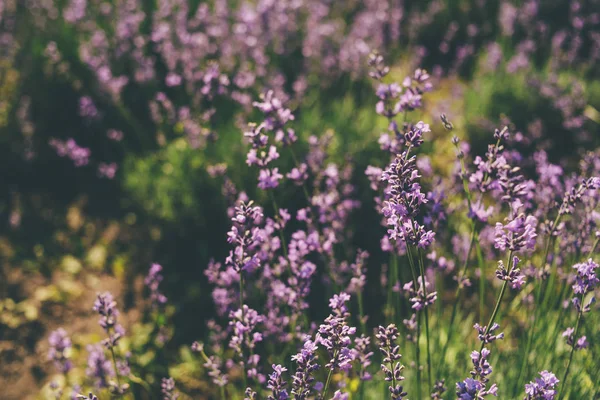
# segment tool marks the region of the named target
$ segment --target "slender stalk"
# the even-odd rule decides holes
[[[398,258],[395,253],[392,260],[393,262],[393,274],[392,272],[393,279],[391,282],[391,294],[397,298],[398,302],[398,307],[393,307],[392,321],[399,325],[401,312],[400,311],[400,306],[399,295],[393,291],[394,286],[399,282],[401,277],[399,267]],[[390,304],[395,304],[392,298],[392,303]]]
[[[114,350],[114,346],[110,345],[110,350],[112,358],[113,365],[115,373],[116,381],[117,379],[118,391],[119,395],[120,395],[121,389],[120,377],[117,365],[115,352]]]
[[[554,267],[552,272],[547,286],[543,296],[543,301],[544,309],[547,309],[548,303],[550,298],[550,294],[554,288],[554,285],[556,277],[558,265],[554,263]],[[545,266],[549,252],[550,247],[552,240],[548,240],[544,253],[544,257],[543,261],[542,268]],[[561,215],[559,214],[555,219],[551,227],[551,236],[552,232],[560,221]],[[542,304],[541,302],[537,305]],[[540,284],[543,285],[543,282]],[[537,300],[540,301],[541,299]]]
[[[417,324],[416,341],[416,345],[417,377],[416,375],[417,381],[417,398],[422,399],[421,371],[420,358],[420,343],[421,325],[421,321],[422,313],[418,312]]]
[[[330,383],[332,375],[333,370],[334,368],[333,367],[329,370],[326,382],[323,391],[323,395],[322,393],[321,399],[325,399]],[[335,349],[332,360],[333,359],[334,361],[337,357],[338,351],[336,350]]]
[[[582,292],[580,299],[580,304],[579,311],[573,337],[573,342],[566,369],[561,382],[562,383],[560,393],[558,397],[559,400],[563,397],[563,394],[566,387],[566,380],[567,380],[570,367],[573,357],[575,349],[576,344],[577,336],[581,323],[583,311],[583,305],[584,295]]]
[[[367,334],[366,330],[367,330],[365,321],[364,312],[363,298],[362,294],[362,290],[359,290],[357,294],[358,303],[359,309],[359,314],[361,329],[361,333],[366,334]]]
[[[568,284],[564,284],[559,297],[559,305],[564,299],[567,291],[570,286]],[[560,329],[560,324],[555,324],[552,337],[553,337],[553,341],[550,343],[555,343],[559,333]],[[600,239],[596,239],[592,247],[588,253],[585,259],[589,259],[593,254],[596,248],[600,241]],[[568,308],[561,307],[560,310],[558,321],[561,321],[567,309]],[[554,355],[554,352],[547,352],[548,355]],[[574,260],[571,264],[575,264]]]
[[[282,247],[284,254],[285,258],[288,259],[288,255],[287,246],[284,235],[282,229],[278,229]],[[276,219],[280,218],[279,209],[272,190],[267,190],[268,192],[274,208],[276,216]]]
[[[241,316],[242,322],[245,318],[244,313],[244,307],[243,309],[244,301],[244,278],[243,271],[240,271],[239,290],[239,298],[240,304]],[[247,382],[246,369],[245,365],[244,360],[241,360],[241,366],[242,368],[244,391],[247,387]],[[244,332],[244,336],[245,338],[245,334]]]
[[[536,326],[539,319],[539,314],[541,311],[541,304],[539,303],[542,297],[542,292],[543,280],[536,287],[536,295],[535,293],[536,305],[531,328],[527,331],[528,338],[525,352],[522,361],[519,376],[515,381],[515,390],[521,387],[525,375],[525,369],[528,363],[527,362],[535,334]],[[559,213],[550,227],[550,234],[547,238],[543,257],[541,263],[542,270],[546,264],[553,237],[552,233],[560,220],[561,215]]]
[[[600,242],[600,238],[597,238],[594,242],[591,249],[590,250],[587,255],[586,259],[592,258],[591,257],[595,251],[597,247]]]
[[[421,396],[421,381],[420,358],[420,348],[419,344],[420,340],[421,314],[421,312],[417,312],[418,316],[417,326],[416,343],[416,350],[417,372],[417,396],[420,400]],[[416,292],[418,285],[416,270],[409,243],[406,244],[408,256],[409,263],[413,280],[413,287]]]
[[[391,372],[392,370],[392,380],[393,388],[396,388],[396,381],[394,371],[393,362],[390,356],[389,367]],[[390,354],[392,354],[392,349],[390,345],[388,348],[389,355]]]
[[[152,395],[152,391],[148,383],[142,379],[132,374],[130,374],[129,377],[129,379],[133,382],[138,384],[144,388],[148,393],[148,394]]]
[[[485,289],[486,283],[485,264],[482,253],[478,238],[476,239],[475,246],[478,263],[480,275],[479,284],[479,313],[482,317],[484,312],[485,306]]]
[[[424,311],[425,317],[426,340],[427,352],[428,376],[429,393],[432,391],[432,381],[431,362],[429,324],[428,307],[425,303]],[[421,250],[417,248],[420,270],[425,299],[427,299],[427,291],[425,278],[424,265]]]
[[[395,318],[395,307],[392,306],[393,300],[393,283],[394,285],[392,261],[396,261],[396,254],[391,254],[390,257],[390,261],[388,265],[388,285],[387,302],[385,312],[386,320],[387,324],[391,323]]]
[[[440,363],[441,367],[438,371],[440,375],[445,372],[445,356],[454,331],[454,323],[457,313],[459,300],[462,293],[463,287],[460,283],[460,279],[466,274],[468,263],[475,239],[476,232],[475,231],[475,226],[474,224],[472,232],[469,246],[465,260],[461,270],[460,271],[458,276],[459,284],[456,290],[451,316],[448,329],[448,334],[446,342],[443,347],[440,358]]]
[[[508,282],[509,281],[504,281],[499,295],[494,309],[486,328],[485,335],[486,337],[490,330],[492,325],[494,322],[499,310],[501,302],[504,296]],[[512,259],[513,255],[512,249],[509,254],[507,263],[508,267],[507,269],[509,274],[512,271],[513,265]],[[479,352],[483,350],[485,344],[486,343],[482,342]]]

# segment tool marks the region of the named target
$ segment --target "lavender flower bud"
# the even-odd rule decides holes
[[[393,324],[391,324],[387,327],[379,326],[376,335],[379,344],[379,348],[383,356],[381,368],[385,375],[385,380],[392,383],[389,387],[392,400],[402,399],[408,394],[403,391],[403,387],[400,383],[404,378],[401,374],[404,367],[399,361],[402,357],[399,351],[399,346],[396,342],[398,337],[398,328]]]
[[[272,367],[274,372],[269,375],[269,379],[268,381],[267,388],[271,390],[271,394],[266,398],[269,400],[288,400],[289,396],[285,388],[286,384],[282,377],[283,372],[288,370],[280,365],[273,364]]]
[[[180,396],[176,393],[174,393],[175,389],[175,383],[173,379],[174,378],[162,378],[161,385],[161,392],[163,396],[163,400],[175,400]]]
[[[553,373],[548,371],[543,371],[539,373],[541,378],[536,378],[536,380],[529,383],[525,385],[525,395],[524,400],[554,400],[557,393],[555,388],[559,381]]]
[[[317,344],[309,339],[306,339],[302,349],[298,354],[294,355],[291,359],[297,363],[296,371],[292,379],[292,389],[291,393],[294,394],[296,399],[301,400],[307,399],[312,390],[311,386],[314,381],[314,373],[319,367],[316,361],[317,359],[316,352],[317,348]]]
[[[66,332],[62,327],[50,333],[48,340],[50,347],[48,353],[48,359],[53,361],[56,367],[60,372],[65,373],[69,372],[72,367],[72,363],[70,359],[70,353],[72,346],[71,341]]]

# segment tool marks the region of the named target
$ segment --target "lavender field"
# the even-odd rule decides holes
[[[600,259],[600,0],[0,0],[0,399],[157,399],[278,400],[459,399],[600,400]]]

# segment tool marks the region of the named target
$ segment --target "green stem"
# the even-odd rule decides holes
[[[590,250],[586,258],[587,259],[591,258],[591,257],[595,251],[595,250],[600,242],[600,237],[594,241],[594,242],[591,249]]]
[[[430,342],[428,308],[427,304],[424,304],[425,323],[426,335],[427,356],[428,370],[428,378],[429,392],[433,391],[432,390],[432,378],[431,365]],[[419,248],[417,248],[419,263],[421,277],[425,300],[426,300],[428,295],[426,285],[425,275],[425,271],[422,254]]]
[[[391,372],[393,388],[396,388],[396,380],[394,372],[393,362],[391,358],[390,356],[389,367]],[[390,345],[388,348],[388,354],[392,355],[392,349]]]
[[[393,288],[394,282],[393,273],[393,262],[396,261],[396,255],[391,253],[390,257],[390,261],[388,265],[388,285],[387,302],[385,311],[385,315],[387,324],[391,323],[395,317],[394,310],[395,312],[395,307],[393,307]]]
[[[486,328],[484,337],[488,335],[492,325],[493,324],[499,310],[501,302],[505,293],[508,281],[504,281],[499,295],[494,309]],[[509,274],[512,270],[513,266],[512,257],[514,251],[510,250],[507,263],[508,267],[507,269]],[[486,343],[482,342],[479,352],[481,353]]]
[[[333,371],[333,366],[331,367],[329,371],[325,385],[323,391],[323,395],[322,393],[321,399],[325,399],[331,379]],[[335,360],[339,351],[335,350],[333,356],[332,360]]]
[[[536,326],[539,319],[539,314],[541,310],[541,304],[539,304],[541,299],[543,282],[540,282],[536,287],[536,305],[531,328],[528,331],[528,338],[525,352],[522,361],[519,375],[519,378],[515,380],[515,391],[519,389],[526,374],[525,370],[531,349],[532,344],[535,334]],[[547,238],[543,257],[541,263],[541,269],[545,268],[553,236],[552,233],[560,219],[561,215],[559,213],[550,228],[550,234]]]
[[[152,395],[152,391],[150,385],[144,380],[130,373],[129,378],[131,381],[136,383],[143,387],[150,395]]]
[[[110,348],[113,364],[114,369],[118,387],[118,392],[119,396],[121,392],[121,388],[120,377],[117,365],[115,352],[114,350],[114,346],[111,345]]]
[[[267,190],[275,211],[275,218],[276,220],[280,218],[279,209],[272,190]],[[278,229],[282,247],[284,254],[285,258],[288,259],[288,255],[287,246],[283,232],[283,229]]]
[[[366,324],[364,314],[363,298],[362,293],[362,289],[357,291],[359,292],[358,293],[357,298],[358,296],[359,315],[361,328],[361,332],[366,335],[367,334],[366,329],[367,331]]]
[[[581,322],[583,311],[583,305],[584,295],[582,292],[580,299],[580,309],[578,315],[573,337],[571,352],[570,353],[569,358],[565,372],[563,376],[561,388],[558,398],[560,400],[563,396],[564,391],[566,387],[566,380],[567,380],[570,367],[573,357],[575,349],[576,344],[577,336]]]
[[[240,309],[241,313],[241,320],[243,321],[245,317],[244,314],[244,307],[243,309],[244,301],[244,278],[243,271],[240,271],[239,290]],[[244,391],[247,387],[247,381],[245,364],[244,360],[240,360],[241,362],[242,371],[243,377],[243,385],[244,385],[243,389]],[[245,338],[245,334],[244,332],[244,336]]]
[[[471,235],[470,243],[464,263],[458,275],[459,280],[455,295],[455,299],[453,305],[451,317],[448,330],[448,334],[446,342],[443,347],[440,359],[440,364],[442,367],[439,371],[440,374],[445,372],[445,356],[454,331],[454,323],[457,313],[458,305],[461,294],[462,294],[463,286],[460,281],[464,276],[465,276],[471,252],[474,244],[476,233],[475,229],[475,225],[473,225],[473,229]]]
[[[550,300],[551,294],[554,288],[555,281],[557,272],[558,264],[555,263],[547,286],[543,295],[543,309],[547,311],[548,304]],[[549,252],[551,246],[552,240],[548,240],[545,250],[542,268],[544,268],[546,263]],[[550,234],[552,238],[552,233],[555,228],[560,220],[561,216],[559,213],[555,219],[551,227]],[[539,284],[544,285],[544,281]]]
[[[417,325],[416,344],[416,350],[417,374],[417,395],[420,400],[421,398],[421,380],[420,357],[420,351],[419,340],[420,342],[421,313],[417,311],[418,317]],[[418,287],[417,274],[409,244],[407,243],[406,245],[408,256],[409,263],[413,280],[413,289],[416,291]]]
[[[479,244],[478,237],[475,243],[476,253],[480,275],[479,284],[479,310],[480,316],[484,316],[483,315],[485,308],[485,289],[486,283],[485,264],[482,253],[481,248]]]

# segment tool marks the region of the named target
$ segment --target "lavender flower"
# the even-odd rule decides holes
[[[259,332],[255,331],[257,325],[264,322],[265,318],[257,312],[244,304],[240,310],[230,312],[230,325],[233,329],[232,335],[228,346],[235,351],[240,361],[244,365],[246,373],[248,377],[255,377],[260,381],[264,380],[264,377],[258,373],[257,368],[260,359],[260,355],[255,354],[247,359],[244,355],[244,347],[252,353],[257,344],[263,340],[263,335]]]
[[[307,399],[313,389],[311,386],[314,381],[314,373],[319,367],[317,360],[316,351],[318,347],[316,342],[311,341],[308,337],[304,343],[303,347],[300,352],[290,358],[297,363],[296,371],[292,378],[292,389],[291,393],[295,395],[295,399],[302,400]]]
[[[499,324],[493,323],[491,327],[486,334],[487,326],[482,326],[477,323],[473,326],[478,332],[478,338],[483,344],[488,344],[498,339],[504,339],[504,333],[494,334],[495,330],[499,329]]]
[[[409,157],[405,151],[394,160],[382,174],[381,180],[387,182],[389,198],[385,201],[382,211],[386,218],[386,222],[389,227],[388,234],[389,238],[393,240],[401,239],[409,245],[426,248],[433,242],[435,233],[427,230],[415,220],[421,205],[427,202],[425,194],[421,192],[421,187],[418,181],[419,175],[415,165],[416,156]]]
[[[65,373],[69,372],[72,367],[72,363],[70,359],[70,353],[72,346],[71,341],[66,332],[62,327],[50,333],[48,340],[49,344],[48,359],[53,361],[56,367],[60,372]]]
[[[395,400],[404,398],[407,394],[407,393],[403,391],[403,386],[399,383],[405,379],[401,374],[404,367],[400,362],[402,356],[399,352],[399,346],[396,342],[398,337],[398,328],[393,324],[391,324],[387,327],[379,326],[376,335],[376,337],[379,343],[379,348],[382,353],[383,357],[381,368],[385,375],[385,380],[392,383],[389,387],[391,398]]]
[[[437,299],[437,291],[430,292],[429,290],[425,291],[430,287],[430,283],[425,278],[425,287],[423,286],[422,277],[420,276],[416,278],[419,285],[418,291],[413,288],[413,281],[407,282],[403,287],[404,292],[408,295],[409,299],[412,304],[412,309],[418,311],[424,308],[434,304]]]
[[[338,295],[334,295],[330,300],[329,305],[333,313],[325,319],[325,323],[320,325],[315,342],[322,345],[327,349],[330,356],[330,360],[325,366],[331,370],[339,369],[343,371],[348,371],[352,366],[352,362],[355,355],[350,349],[351,340],[350,336],[355,334],[357,328],[348,326],[346,319],[349,315],[345,303],[350,300],[350,296],[343,292]]]
[[[406,336],[406,340],[410,342],[416,343],[417,339],[417,323],[416,316],[417,316],[416,312],[412,314],[410,319],[405,319],[404,318],[403,323],[405,327],[408,332]]]
[[[66,142],[58,139],[51,139],[49,143],[51,147],[53,147],[58,155],[61,157],[67,157],[71,159],[76,167],[81,167],[86,165],[89,163],[89,159],[91,155],[91,149],[82,147],[77,144],[74,139],[70,138]]]
[[[513,263],[510,272],[507,271],[502,261],[498,261],[498,266],[496,270],[496,277],[504,281],[508,281],[512,289],[520,289],[525,282],[525,275],[521,274],[521,270],[517,266],[520,261],[519,257],[513,256]]]
[[[201,353],[204,358],[205,362],[203,365],[209,371],[208,375],[210,376],[213,383],[219,387],[223,387],[227,385],[228,381],[227,375],[221,372],[221,361],[218,357],[214,356],[208,357],[204,351],[204,345],[198,342],[194,342],[191,347],[192,351],[196,352]]]
[[[589,344],[585,335],[579,338],[575,342],[575,328],[571,327],[562,332],[562,337],[564,337],[566,342],[569,346],[572,346],[575,350],[579,350],[587,348]]]
[[[271,390],[271,394],[266,398],[269,400],[288,400],[289,396],[285,388],[286,384],[282,377],[283,372],[288,370],[280,365],[273,364],[273,373],[270,374],[269,377],[267,388]]]
[[[459,399],[464,400],[476,400],[483,399],[489,395],[497,396],[498,386],[494,384],[487,388],[487,384],[489,381],[489,376],[492,372],[492,368],[488,360],[490,353],[489,349],[483,348],[480,352],[474,350],[471,354],[471,358],[474,368],[470,373],[471,373],[472,378],[468,378],[463,381],[456,384],[456,393]]]
[[[108,335],[108,338],[103,341],[103,344],[109,348],[116,346],[121,337],[124,335],[125,331],[123,327],[117,323],[117,318],[119,313],[116,307],[116,304],[111,293],[106,292],[104,293],[98,294],[93,308],[101,317],[99,323]]]
[[[370,338],[364,335],[359,336],[361,337],[354,338],[355,346],[353,350],[355,354],[353,358],[357,360],[360,365],[360,369],[359,376],[360,380],[365,381],[371,380],[372,378],[371,374],[367,370],[371,363],[370,357],[374,354],[369,348],[371,344]]]
[[[591,178],[582,180],[582,181],[579,185],[575,186],[565,193],[563,200],[559,209],[559,214],[561,215],[568,214],[572,213],[577,203],[581,202],[582,200],[590,190],[595,190],[600,189],[600,177],[593,177]]]
[[[278,168],[274,168],[272,169],[264,169],[260,170],[259,175],[259,180],[258,187],[264,190],[270,189],[278,187],[280,180],[284,177],[279,172]]]
[[[496,236],[495,241],[495,248],[504,251],[507,249],[513,252],[518,252],[524,248],[531,250],[535,247],[537,235],[536,230],[537,220],[534,216],[521,214],[511,220],[506,224],[496,223],[495,232]]]
[[[180,396],[176,393],[174,393],[175,389],[175,383],[173,379],[174,378],[162,378],[161,385],[161,392],[163,396],[163,400],[175,400]]]
[[[541,377],[525,385],[525,395],[524,400],[554,400],[557,393],[554,389],[559,381],[553,373],[545,370],[539,373]]]
[[[163,278],[161,273],[162,269],[161,265],[154,263],[151,267],[144,281],[145,285],[147,286],[150,291],[150,297],[152,304],[153,309],[163,305],[167,302],[167,298],[159,291],[158,287]]]
[[[257,393],[250,388],[246,388],[244,393],[245,395],[244,400],[257,400]]]
[[[77,395],[77,399],[84,400],[98,400],[98,397],[94,395],[94,394],[90,392],[88,396],[82,395]]]
[[[576,264],[572,267],[577,271],[576,279],[572,286],[574,293],[584,296],[588,293],[592,292],[600,283],[596,271],[600,266],[590,258],[585,262]],[[588,312],[589,310],[589,304],[588,306]]]
[[[339,390],[337,390],[334,394],[331,400],[347,400],[349,399],[349,395],[348,393],[344,393]]]
[[[106,358],[104,350],[100,345],[90,345],[87,347],[88,355],[86,375],[94,380],[98,388],[104,388],[109,387],[109,378],[114,376],[115,372],[110,360]]]
[[[443,393],[445,393],[447,389],[445,386],[445,380],[441,379],[443,380],[437,380],[434,385],[431,395],[431,399],[434,400],[441,400],[442,398]]]
[[[226,263],[234,268],[238,273],[241,271],[252,271],[260,266],[260,260],[256,254],[256,247],[260,242],[260,231],[257,226],[262,220],[263,216],[261,207],[253,206],[253,201],[247,203],[241,202],[239,206],[235,207],[235,215],[232,219],[234,224],[228,234],[228,242],[236,245],[235,249],[229,254]]]

